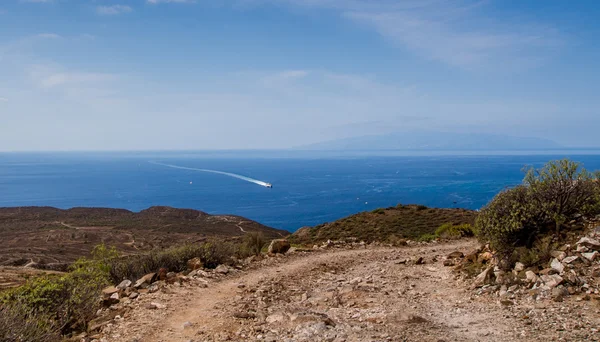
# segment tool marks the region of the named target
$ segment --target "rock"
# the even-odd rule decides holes
[[[472,286],[473,288],[482,287],[482,286],[490,283],[491,281],[492,267],[488,267],[475,278],[473,283]]]
[[[127,280],[124,280],[120,283],[119,284],[116,288],[119,290],[124,290],[132,285],[132,281],[125,279]]]
[[[256,317],[256,315],[252,313],[246,312],[235,312],[234,314],[233,312],[233,317],[241,319],[252,319]]]
[[[528,282],[533,283],[537,282],[539,279],[538,277],[533,271],[529,270],[524,274],[526,274],[526,278]]]
[[[589,248],[586,247],[582,245],[578,245],[576,251],[580,253],[584,253],[589,251]]]
[[[102,290],[102,293],[104,297],[109,297],[113,294],[118,292],[119,290],[118,288],[113,286],[110,286]]]
[[[598,252],[597,251],[593,251],[595,252],[585,253],[580,254],[586,259],[590,261],[594,261],[596,258],[598,254]]]
[[[561,286],[557,286],[559,287],[554,287],[552,290],[552,297],[554,301],[558,302],[562,302],[564,298],[565,297],[569,295],[569,294],[568,290],[565,287]]]
[[[578,256],[571,256],[564,258],[562,261],[562,263],[567,264],[569,264],[577,260],[578,258]]]
[[[507,299],[502,299],[504,300],[500,300],[500,303],[505,306],[510,306],[514,304],[515,303],[511,300]]]
[[[148,292],[150,293],[154,293],[159,291],[159,286],[157,284],[153,284],[148,287]]]
[[[421,323],[427,323],[428,321],[428,320],[420,316],[414,315],[410,315],[406,321],[408,323],[416,324]]]
[[[222,274],[225,274],[229,273],[229,268],[227,266],[223,265],[220,265],[216,267],[215,272]]]
[[[594,250],[600,250],[600,242],[597,241],[597,240],[587,237],[583,237],[575,244],[580,245],[581,245]]]
[[[444,259],[443,265],[449,267],[449,266],[453,266],[455,265],[455,261],[452,259],[446,259],[445,261]]]
[[[417,265],[420,265],[425,263],[424,260],[424,258],[422,257],[418,257],[415,261],[414,263]]]
[[[564,270],[564,265],[556,258],[555,258],[551,261],[550,266],[551,268],[557,271],[559,272],[557,273],[562,273]]]
[[[143,278],[138,279],[134,286],[134,288],[138,288],[142,287],[144,288],[156,281],[157,276],[156,273],[149,273],[142,277]]]
[[[514,268],[514,269],[516,272],[520,272],[524,270],[525,269],[525,265],[524,264],[520,262],[516,262]]]
[[[132,292],[128,297],[128,298],[133,300],[134,299],[135,299],[140,295],[136,292]]]
[[[283,322],[285,321],[287,317],[280,313],[274,313],[276,314],[272,314],[267,317],[266,318],[266,322],[270,324],[278,322]]]
[[[540,271],[539,272],[540,275],[548,275],[556,274],[560,273],[556,270],[552,268],[547,268]]]
[[[271,242],[268,248],[268,252],[271,253],[275,253],[284,254],[289,250],[291,246],[289,242],[285,239],[276,239],[272,241]]]
[[[541,279],[548,288],[551,289],[557,286],[562,283],[564,279],[560,276],[556,274],[552,274],[554,275],[543,275],[540,277]]]
[[[493,254],[489,252],[485,252],[478,255],[477,261],[480,263],[487,263],[493,259]]]
[[[167,279],[168,269],[163,267],[164,268],[160,268],[157,277],[157,279],[162,281],[166,281]]]
[[[565,258],[566,257],[566,253],[564,251],[554,250],[555,251],[551,251],[550,254],[552,257],[558,259],[559,261]]]
[[[191,271],[192,271],[203,268],[204,267],[203,262],[200,260],[201,259],[196,257],[187,261],[187,268]]]
[[[596,268],[594,269],[593,269],[591,274],[592,274],[593,277],[600,277],[600,268]]]
[[[464,258],[464,253],[463,253],[459,251],[457,251],[450,253],[447,257],[447,259],[459,259]]]
[[[167,307],[164,305],[159,303],[153,302],[152,303],[146,304],[145,308],[153,310],[156,309],[164,309]]]
[[[191,322],[187,321],[183,323],[183,329],[191,328],[194,325]]]

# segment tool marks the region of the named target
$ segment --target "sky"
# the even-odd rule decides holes
[[[518,1],[360,0],[0,0],[0,151],[85,150],[191,150],[214,149],[280,149],[347,137],[423,130],[465,133],[489,133],[513,136],[548,138],[569,147],[600,146],[597,138],[600,125],[600,43],[600,5],[597,1],[527,0]]]

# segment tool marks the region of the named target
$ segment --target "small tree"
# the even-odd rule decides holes
[[[576,214],[587,214],[598,209],[598,190],[592,174],[584,169],[580,164],[566,159],[550,162],[540,169],[529,168],[524,179],[524,183],[529,189],[531,194],[531,198],[545,215],[555,223],[555,232],[557,235],[565,222]]]
[[[244,247],[249,254],[254,255],[260,255],[262,248],[266,245],[266,241],[262,233],[258,232],[248,232],[244,237]]]

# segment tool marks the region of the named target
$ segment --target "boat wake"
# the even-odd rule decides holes
[[[271,188],[273,186],[269,183],[241,175],[232,173],[215,170],[205,169],[193,168],[181,166],[162,163],[150,161],[149,163],[176,169],[188,170],[202,172],[212,173],[219,174],[239,179],[265,187]]]

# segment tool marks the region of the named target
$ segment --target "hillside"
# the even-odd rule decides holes
[[[137,213],[121,209],[97,208],[74,208],[65,210],[49,207],[17,207],[15,208],[0,208],[0,240],[2,244],[0,251],[0,266],[20,266],[27,265],[42,268],[58,268],[88,254],[93,247],[102,243],[115,247],[124,254],[134,254],[158,248],[163,248],[188,242],[201,241],[211,237],[232,238],[242,236],[247,232],[261,232],[268,238],[275,238],[289,235],[287,231],[274,229],[242,217],[227,215],[211,215],[194,209],[177,209],[169,207],[152,207]]]
[[[417,239],[425,234],[432,234],[442,225],[446,223],[459,224],[473,224],[476,216],[476,212],[464,209],[451,209],[429,208],[418,205],[400,205],[384,209],[377,209],[373,211],[360,213],[329,223],[322,224],[314,227],[301,228],[289,238],[296,243],[307,243],[318,242],[330,239],[335,240],[347,238],[354,238],[368,242],[377,241],[389,241],[399,238]]]

